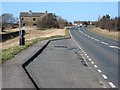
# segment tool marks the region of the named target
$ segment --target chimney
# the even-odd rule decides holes
[[[46,9],[45,13],[48,13]]]
[[[29,10],[29,14],[32,14],[32,10]]]

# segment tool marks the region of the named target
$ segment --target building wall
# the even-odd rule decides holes
[[[38,22],[39,17],[21,17],[22,22],[23,26],[36,26],[37,24],[37,20]]]

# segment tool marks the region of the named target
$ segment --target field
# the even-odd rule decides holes
[[[65,34],[65,29],[52,29],[42,30],[38,30],[34,28],[30,28],[26,27],[27,28],[24,28],[26,33],[25,37],[25,41],[29,41],[33,39],[40,38],[45,38],[53,36],[58,36],[56,35],[64,36]],[[0,43],[1,45],[2,43],[2,50],[7,49],[13,46],[15,46],[19,44],[19,37],[16,37],[16,38],[5,41],[7,42]],[[15,31],[18,30],[20,29],[16,29]]]
[[[39,30],[34,29],[36,28],[31,28],[25,27],[27,28],[24,28],[26,33],[25,36],[25,43],[27,43],[23,46],[19,46],[19,37],[17,37],[13,39],[8,40],[4,42],[0,43],[1,48],[0,49],[0,56],[1,60],[0,63],[6,62],[5,61],[10,59],[12,58],[17,54],[24,49],[25,49],[30,46],[39,41],[44,40],[51,38],[58,38],[67,36],[69,31],[65,29],[55,29]]]

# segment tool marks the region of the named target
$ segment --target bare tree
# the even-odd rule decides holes
[[[2,24],[1,29],[2,33],[7,26],[8,28],[8,25],[12,25],[14,23],[15,19],[12,14],[8,13],[5,13],[1,15],[0,18],[0,23]]]
[[[63,28],[68,24],[67,20],[63,19],[62,17],[58,17],[57,21],[59,26],[59,28]]]

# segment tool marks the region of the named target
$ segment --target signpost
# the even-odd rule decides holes
[[[19,44],[20,46],[25,45],[25,36],[24,38],[25,34],[25,30],[23,30],[23,27],[21,18],[19,18]]]

